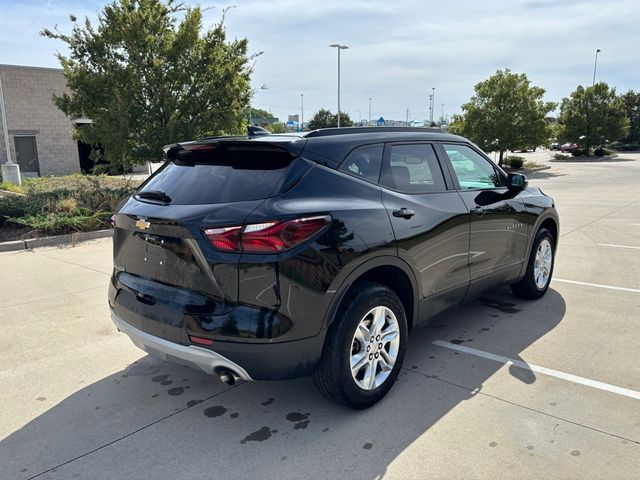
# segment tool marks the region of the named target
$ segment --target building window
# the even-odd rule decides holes
[[[17,164],[19,163],[21,175],[32,176],[37,176],[40,174],[36,142],[36,137],[33,135],[23,136],[14,136],[15,147]]]

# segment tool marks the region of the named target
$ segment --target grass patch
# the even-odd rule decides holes
[[[76,174],[59,177],[44,177],[26,180],[20,186],[0,182],[0,190],[7,190],[21,195],[0,196],[0,241],[97,230],[110,227],[110,218],[120,200],[133,192],[137,186],[137,182],[115,177],[103,176],[89,176]]]

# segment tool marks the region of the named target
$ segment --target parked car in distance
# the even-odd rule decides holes
[[[469,140],[434,129],[416,128],[328,128],[300,134],[218,137],[166,146],[166,162],[129,197],[122,202],[114,216],[114,266],[107,296],[115,325],[140,348],[162,359],[196,368],[232,384],[240,380],[277,380],[313,375],[320,392],[328,399],[353,408],[367,408],[382,398],[394,384],[404,360],[409,330],[424,325],[441,312],[498,285],[509,284],[515,295],[532,300],[546,294],[551,279],[560,224],[553,199],[528,184],[524,175],[506,174]]]
[[[578,150],[579,146],[577,144],[573,143],[565,143],[560,147],[561,152],[566,153],[572,153]]]
[[[561,145],[557,142],[555,142],[550,144],[550,150],[556,151],[561,150]]]

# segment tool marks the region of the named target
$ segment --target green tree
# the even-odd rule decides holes
[[[507,70],[499,70],[486,80],[475,85],[475,94],[467,103],[462,106],[463,114],[454,117],[449,129],[467,137],[485,151],[499,151],[499,164],[502,165],[504,151],[536,146],[546,143],[549,137],[549,127],[545,118],[549,112],[555,109],[556,104],[543,101],[544,89],[535,86],[531,86],[526,74],[517,74]]]
[[[281,122],[277,122],[270,124],[264,127],[272,133],[286,133],[287,131],[285,124]]]
[[[640,143],[640,94],[630,90],[621,97],[627,117],[629,121],[629,129],[627,137],[623,140],[627,143]]]
[[[563,139],[584,145],[588,157],[591,146],[601,145],[607,141],[614,141],[624,138],[629,130],[629,121],[626,115],[622,99],[616,95],[615,88],[610,88],[605,82],[599,82],[593,86],[587,87],[580,86],[567,98],[563,98],[559,120],[562,130]]]
[[[53,97],[56,105],[71,118],[89,117],[93,123],[76,130],[75,135],[85,143],[103,146],[105,159],[116,165],[135,163],[158,159],[163,145],[200,136],[243,132],[246,125],[246,111],[251,94],[250,81],[253,55],[248,55],[248,43],[246,39],[227,41],[224,15],[212,28],[203,30],[201,8],[176,3],[172,0],[114,0],[99,13],[96,25],[87,20],[80,22],[71,15],[72,29],[70,34],[44,29],[40,35],[65,42],[69,50],[68,56],[58,54],[71,93]]]
[[[309,130],[313,130],[323,128],[328,128],[337,127],[337,114],[332,114],[328,109],[321,109],[314,114],[312,118],[308,121],[307,126]],[[350,118],[348,114],[344,112],[340,112],[340,127],[348,127],[353,126],[353,122]]]

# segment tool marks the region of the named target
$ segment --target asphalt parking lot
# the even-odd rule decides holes
[[[107,283],[111,270],[111,239],[86,242],[74,247],[0,253],[0,478],[167,479],[315,478],[390,479],[443,478],[640,478],[640,154],[625,154],[614,160],[583,163],[549,163],[552,168],[530,174],[530,182],[555,197],[561,218],[561,237],[552,287],[543,299],[531,302],[516,299],[505,289],[486,293],[482,298],[437,318],[429,327],[412,332],[404,368],[394,389],[378,406],[357,413],[328,403],[318,395],[311,379],[268,383],[245,383],[229,387],[199,372],[159,362],[138,349],[111,324],[106,303]],[[536,152],[526,156],[546,164],[548,152]]]

